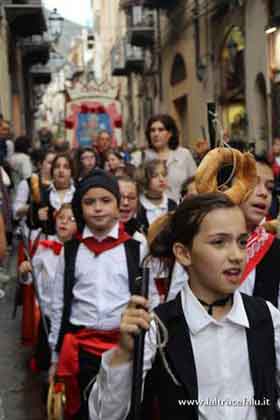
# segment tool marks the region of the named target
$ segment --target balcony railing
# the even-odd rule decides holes
[[[127,21],[130,34],[130,40],[132,45],[143,47],[153,44],[155,37],[155,13],[153,10],[146,8],[142,6],[133,6],[127,9]]]
[[[23,56],[27,58],[30,65],[36,64],[37,63],[41,63],[45,64],[49,60],[50,56],[50,41],[47,35],[34,35],[30,37],[22,38],[19,40],[17,45],[21,48]]]
[[[132,73],[139,73],[143,72],[144,68],[144,52],[142,48],[135,46],[131,45],[126,36],[116,44],[113,48],[111,54],[111,70],[113,76],[126,76]]]
[[[32,78],[33,84],[46,84],[50,83],[51,79],[51,71],[50,67],[46,65],[36,64],[37,65],[33,65],[30,69],[30,74]]]
[[[141,73],[144,71],[144,50],[140,47],[131,45],[130,40],[129,42],[126,38],[125,45],[125,51],[126,67],[128,71],[128,72]]]
[[[128,72],[126,68],[125,47],[125,41],[126,40],[122,39],[114,46],[111,52],[111,71],[113,76],[124,76],[128,74]]]

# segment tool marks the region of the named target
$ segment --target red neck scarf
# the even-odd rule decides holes
[[[103,241],[98,241],[96,238],[92,237],[82,238],[82,236],[80,232],[78,232],[76,236],[79,241],[83,243],[84,243],[85,246],[97,256],[105,251],[109,250],[119,245],[124,243],[130,239],[132,238],[130,236],[125,230],[124,224],[120,223],[119,226],[118,238],[113,238],[109,236],[102,240]]]
[[[276,236],[267,232],[263,226],[258,226],[250,235],[247,244],[247,260],[244,272],[242,277],[241,284],[246,280],[247,276],[252,272],[261,261],[269,250]]]
[[[57,241],[53,240],[43,240],[39,241],[39,246],[41,246],[48,249],[51,249],[55,255],[59,255],[63,246],[63,244]]]

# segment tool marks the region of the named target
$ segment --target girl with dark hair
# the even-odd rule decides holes
[[[117,151],[112,149],[113,150],[109,150],[106,154],[106,158],[105,167],[111,174],[116,176],[121,175],[124,171],[124,161],[122,156],[120,152]]]
[[[144,297],[133,296],[122,317],[119,347],[103,355],[101,368],[90,396],[89,403],[91,420],[119,420],[127,418],[131,393],[132,366],[134,338],[142,329],[149,331],[145,339],[143,378],[149,372],[156,384],[154,391],[158,400],[161,420],[240,419],[277,418],[277,393],[280,353],[278,343],[280,331],[280,313],[273,305],[263,300],[240,294],[237,290],[246,261],[246,251],[247,235],[245,219],[242,210],[221,193],[211,193],[196,196],[184,201],[170,218],[169,225],[153,245],[151,253],[155,256],[174,259],[182,265],[190,277],[183,289],[174,300],[157,307],[151,316],[148,311],[149,303]]]
[[[76,153],[76,157],[75,161],[76,167],[76,173],[75,180],[80,181],[86,176],[95,168],[100,165],[98,165],[99,160],[97,151],[94,148],[90,147],[87,147],[83,148],[79,148]]]
[[[162,215],[176,208],[176,202],[167,197],[167,192],[168,185],[167,182],[167,170],[165,162],[157,159],[144,163],[142,167],[138,168],[137,180],[140,187],[141,194],[140,197],[140,204],[137,216],[137,219],[142,227],[143,232],[147,233],[149,225],[156,219]]]
[[[150,148],[145,153],[145,160],[159,159],[166,163],[168,171],[168,179],[169,189],[168,196],[177,202],[179,202],[181,185],[183,180],[191,176],[193,176],[196,170],[196,164],[189,150],[183,147],[179,146],[179,132],[175,121],[169,114],[161,114],[151,117],[147,124],[146,133],[146,137]]]
[[[63,203],[71,203],[75,188],[73,178],[74,172],[73,163],[70,157],[67,153],[56,155],[52,163],[51,170],[52,184],[47,188],[42,189],[41,198],[41,202],[32,209],[34,217],[34,223],[33,227],[37,228],[41,227],[44,233],[50,235],[55,234],[55,225],[54,220],[55,212],[59,210]]]

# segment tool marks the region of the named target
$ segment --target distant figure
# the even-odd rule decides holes
[[[96,146],[100,157],[100,167],[103,169],[105,164],[107,152],[111,149],[112,145],[112,138],[110,133],[106,130],[103,130],[99,132],[96,142]]]
[[[46,127],[42,127],[38,132],[39,147],[44,150],[46,150],[52,145],[53,135],[51,131]]]
[[[7,153],[7,147],[6,142],[9,136],[9,125],[4,119],[3,114],[0,114],[0,163],[3,163],[3,161],[6,157]]]
[[[25,136],[18,136],[15,141],[15,152],[11,158],[9,162],[12,169],[12,177],[15,191],[21,180],[26,179],[30,177],[32,173],[32,165],[31,160],[29,155],[29,151],[31,146],[31,142],[29,138]]]

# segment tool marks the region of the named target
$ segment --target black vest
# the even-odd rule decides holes
[[[278,301],[280,278],[280,239],[275,239],[267,253],[257,267],[256,270],[255,284],[253,294],[254,296],[261,297],[266,300],[270,301],[274,306],[278,307]]]
[[[69,321],[71,314],[71,308],[73,296],[73,288],[75,284],[75,268],[76,258],[80,242],[76,239],[72,239],[64,244],[65,265],[64,278],[64,302],[62,317],[62,321],[57,344],[56,351],[60,351],[64,336],[70,327]],[[135,280],[140,274],[140,243],[132,238],[124,243],[127,264],[128,272],[128,276],[129,288],[132,295],[134,292],[136,283]]]
[[[182,386],[175,385],[163,365],[161,358],[157,352],[151,373],[153,387],[159,402],[161,420],[199,420],[198,407],[192,406],[180,406],[177,400],[198,400],[198,387],[196,370],[189,329],[184,317],[179,294],[176,299],[159,306],[155,311],[169,330],[169,340],[165,352],[170,368],[178,381]],[[246,329],[251,373],[254,389],[255,399],[261,401],[265,398],[270,398],[271,406],[256,407],[258,420],[279,420],[280,416],[276,409],[276,401],[277,401],[275,376],[276,372],[276,361],[274,339],[274,330],[270,312],[266,303],[261,299],[241,294],[251,328]],[[142,418],[148,420],[148,415]]]

